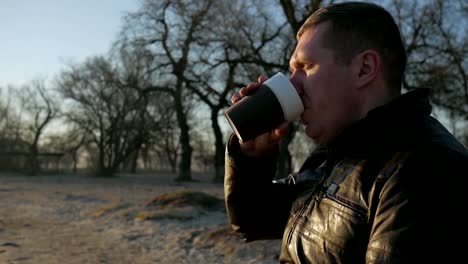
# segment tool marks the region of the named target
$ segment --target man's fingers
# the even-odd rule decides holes
[[[241,98],[241,96],[237,93],[235,94],[231,97],[231,103],[234,104],[240,100]]]
[[[255,91],[261,85],[257,83],[251,83],[246,86],[248,87],[245,87],[241,88],[240,92],[239,92],[241,95],[243,97],[248,95]]]
[[[258,83],[262,84],[264,82],[268,79],[266,76],[260,76],[258,79]]]
[[[239,91],[240,96],[243,97],[247,95],[248,95],[248,87],[242,87]]]
[[[287,122],[285,122],[280,125],[280,126],[273,130],[273,132],[271,135],[271,141],[275,142],[275,143],[279,141],[281,138],[287,134],[288,130],[289,123]]]
[[[268,78],[264,76],[260,76],[258,79],[258,83],[251,83],[246,86],[247,87],[243,87],[239,90],[239,94],[241,98],[247,96],[252,93],[260,87],[262,83],[266,81],[267,79]]]

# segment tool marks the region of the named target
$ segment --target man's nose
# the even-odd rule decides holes
[[[304,90],[302,84],[299,79],[296,73],[294,71],[291,75],[290,80],[300,97],[301,95],[302,97]]]

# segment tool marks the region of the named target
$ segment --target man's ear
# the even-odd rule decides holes
[[[365,50],[358,54],[355,58],[353,63],[355,70],[355,77],[356,83],[358,87],[364,87],[372,81],[379,77],[381,73],[381,57],[379,53],[374,50]]]

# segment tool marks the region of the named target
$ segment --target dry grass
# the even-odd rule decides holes
[[[149,210],[138,212],[133,219],[138,220],[151,220],[168,219],[173,220],[186,221],[191,220],[201,214],[196,208],[189,206],[178,208],[172,208],[158,209],[147,211]]]
[[[0,175],[0,208],[2,212],[0,219],[0,263],[44,263],[57,264],[66,262],[71,264],[80,263],[218,263],[256,263],[269,264],[278,263],[279,241],[259,241],[244,243],[240,237],[232,232],[224,209],[223,186],[205,182],[174,183],[171,175],[156,177],[141,175],[122,176],[110,179],[76,176],[72,175],[31,177]]]
[[[222,225],[224,226],[219,226],[209,230],[199,235],[194,241],[194,247],[199,248],[215,248],[220,251],[225,255],[229,255],[233,254],[236,249],[239,245],[243,244],[243,242],[239,235],[235,234],[231,227],[228,225]]]
[[[167,192],[163,193],[153,198],[145,203],[145,207],[157,207],[172,208],[186,206],[191,206],[210,211],[215,211],[224,209],[224,201],[210,194],[204,192],[191,190],[177,190],[179,191]]]
[[[156,220],[165,219],[183,221],[191,220],[204,214],[208,211],[217,211],[224,210],[224,201],[208,193],[188,189],[162,193],[145,202],[142,206],[132,207],[128,204],[120,202],[115,202],[108,205],[101,206],[91,211],[90,216],[95,217],[111,216],[114,217],[126,217],[140,221],[147,220]]]
[[[105,215],[112,214],[122,210],[127,209],[131,206],[130,205],[125,203],[119,202],[114,202],[108,205],[101,206],[91,211],[90,214],[91,217],[101,217]]]

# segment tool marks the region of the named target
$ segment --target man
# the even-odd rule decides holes
[[[243,235],[246,241],[282,238],[280,263],[406,263],[426,259],[435,261],[438,256],[446,261],[460,253],[453,237],[467,225],[462,222],[463,209],[467,207],[460,182],[468,173],[468,151],[432,116],[427,90],[417,90],[399,95],[406,62],[406,55],[398,28],[390,14],[376,4],[349,2],[323,7],[309,17],[297,34],[298,44],[290,60],[291,80],[301,97],[305,109],[301,117],[307,135],[318,144],[299,171],[284,179],[273,181],[278,143],[287,130],[287,123],[248,142],[240,143],[234,134],[227,143],[226,156],[225,197],[229,219],[234,230]],[[259,87],[266,78],[261,76],[258,83],[242,88],[231,100],[235,103]]]

